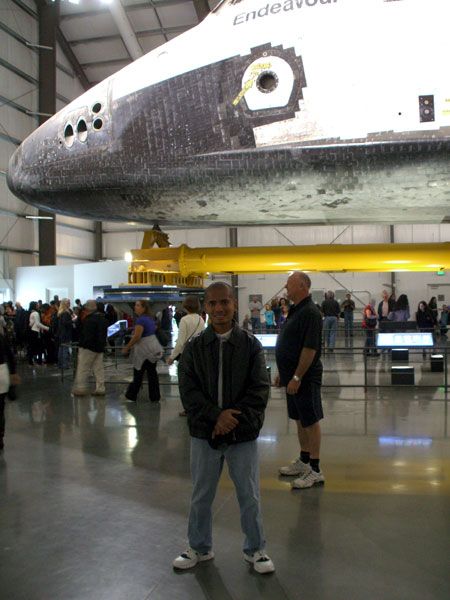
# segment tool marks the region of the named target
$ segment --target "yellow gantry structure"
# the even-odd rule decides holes
[[[298,270],[312,272],[433,272],[450,270],[450,243],[421,243],[417,244],[390,244],[334,245],[220,248],[191,248],[187,246],[131,250],[132,260],[129,271],[129,284],[151,284],[157,274],[162,275],[161,282],[169,275],[178,280],[180,285],[197,286],[205,275],[212,273],[244,274],[261,273],[278,273]]]

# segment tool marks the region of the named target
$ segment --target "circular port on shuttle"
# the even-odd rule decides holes
[[[96,118],[93,122],[93,127],[95,131],[99,131],[103,126],[103,120],[100,118]]]
[[[85,120],[81,118],[78,122],[77,125],[77,134],[78,138],[81,142],[85,142],[87,138],[87,125]]]
[[[65,127],[64,132],[64,139],[67,147],[71,147],[74,141],[74,131],[72,126],[69,122]]]
[[[96,102],[92,107],[92,112],[96,114],[98,114],[102,109],[102,104],[100,102]]]
[[[258,90],[263,93],[270,93],[274,91],[278,86],[278,78],[274,72],[270,71],[265,71],[258,76],[256,83]]]

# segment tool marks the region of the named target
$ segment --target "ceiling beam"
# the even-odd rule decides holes
[[[154,0],[147,1],[147,2],[125,6],[126,13],[138,10],[153,8],[160,8],[179,4],[185,0],[162,0],[158,1]],[[89,17],[101,15],[108,13],[108,8],[106,5],[105,8],[96,9],[91,11],[74,12],[69,14],[61,15],[61,20],[65,21],[68,20],[79,18]]]
[[[84,90],[90,89],[91,85],[72,50],[59,26],[60,20],[61,20],[59,8],[59,1],[58,4],[58,23],[56,29],[56,40],[65,56],[79,80]],[[38,13],[46,8],[46,0],[35,0]],[[16,2],[21,0],[12,0]],[[55,57],[56,55],[56,48],[55,50]]]
[[[79,80],[84,90],[89,90],[92,84],[89,81],[83,69],[75,55],[70,45],[67,41],[59,26],[58,26],[56,33],[57,41],[63,53],[70,64],[75,73]]]
[[[110,59],[102,61],[101,60],[84,63],[82,65],[83,68],[88,68],[106,66],[117,66],[129,64],[132,62],[132,58],[124,58],[122,59]]]
[[[144,53],[123,7],[120,0],[114,0],[107,6],[119,31],[123,42],[132,60],[136,60],[144,55]]]
[[[68,43],[73,47],[84,44],[97,43],[101,43],[109,41],[114,41],[121,40],[121,36],[117,34],[102,36],[90,38],[71,40]],[[161,28],[147,30],[137,31],[136,35],[138,39],[146,37],[154,37],[163,35]],[[192,26],[178,26],[174,27],[168,27],[164,28],[165,33],[169,35],[174,34],[180,34],[185,32],[192,28]]]

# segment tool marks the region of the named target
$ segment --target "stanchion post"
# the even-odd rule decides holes
[[[444,349],[444,389],[445,395],[447,398],[448,388],[448,359],[447,346],[445,346]]]
[[[364,389],[366,393],[367,391],[368,382],[367,363],[367,354],[364,348],[363,352],[364,364]]]

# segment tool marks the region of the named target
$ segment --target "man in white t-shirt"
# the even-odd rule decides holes
[[[254,333],[261,330],[261,315],[262,305],[261,301],[259,301],[257,296],[253,296],[252,300],[249,304],[249,308],[251,316],[251,321],[252,329]]]

